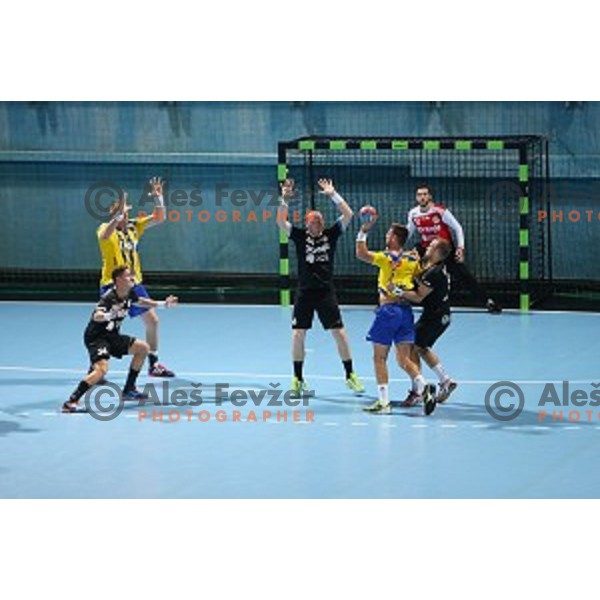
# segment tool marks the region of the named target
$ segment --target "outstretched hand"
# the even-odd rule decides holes
[[[295,196],[295,183],[293,179],[287,179],[280,184],[281,197],[286,203]]]
[[[128,212],[132,209],[132,206],[127,204],[128,197],[128,193],[123,191],[119,201],[119,207],[117,213],[117,220],[120,221],[127,217]]]
[[[165,300],[165,304],[166,308],[170,308],[177,305],[178,303],[178,297],[171,295],[169,295]]]
[[[318,180],[318,184],[320,188],[320,193],[330,196],[334,195],[336,191],[334,187],[332,179],[325,179],[323,178]]]
[[[373,227],[376,222],[378,218],[378,214],[372,214],[370,219],[362,223],[360,230],[366,233],[367,232]]]
[[[163,195],[163,191],[166,181],[158,176],[150,179],[149,184],[150,182],[151,190],[150,195],[155,197],[159,197]]]

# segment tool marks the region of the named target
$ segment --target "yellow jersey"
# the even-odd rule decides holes
[[[112,271],[118,266],[127,266],[134,275],[135,284],[140,284],[142,280],[142,275],[140,259],[137,249],[139,240],[153,217],[149,216],[141,219],[128,221],[124,232],[118,228],[106,239],[102,239],[102,234],[109,224],[104,223],[98,227],[97,234],[102,260],[102,271],[100,285],[104,286],[112,283]]]
[[[373,252],[373,265],[379,267],[378,284],[378,290],[388,298],[395,298],[394,294],[388,290],[388,284],[392,283],[396,286],[406,290],[411,290],[415,288],[414,279],[420,274],[421,270],[419,258],[412,253],[406,252],[398,253],[390,251]]]

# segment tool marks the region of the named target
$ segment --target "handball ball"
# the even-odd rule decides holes
[[[372,206],[368,206],[361,207],[360,212],[360,219],[362,223],[372,222],[377,215],[376,209]]]

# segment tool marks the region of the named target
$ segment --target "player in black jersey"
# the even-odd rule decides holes
[[[344,328],[333,280],[335,250],[338,240],[353,217],[353,211],[335,189],[331,180],[320,179],[318,183],[321,193],[329,197],[341,214],[332,227],[325,228],[323,215],[317,211],[309,211],[306,216],[306,230],[295,227],[288,221],[287,201],[294,196],[294,180],[286,180],[281,186],[281,198],[282,206],[277,215],[277,226],[295,243],[298,262],[298,287],[295,297],[292,325],[292,348],[294,372],[291,389],[299,394],[308,388],[303,376],[306,333],[312,326],[315,311],[324,329],[331,331],[337,345],[338,351],[344,367],[347,387],[357,394],[363,394],[364,388],[354,371],[348,336]]]
[[[110,356],[118,358],[131,353],[133,357],[123,392],[123,397],[127,400],[140,400],[145,397],[135,389],[135,385],[139,372],[150,349],[148,343],[120,333],[120,326],[133,304],[147,308],[168,307],[177,304],[177,298],[169,295],[164,302],[155,301],[145,297],[138,297],[133,289],[135,284],[134,277],[126,266],[115,268],[112,273],[113,287],[104,293],[96,306],[84,333],[84,343],[88,351],[92,368],[86,377],[80,381],[77,387],[62,407],[62,412],[69,413],[86,412],[79,402],[83,394],[106,377]]]
[[[436,374],[439,380],[438,394],[436,398],[438,403],[445,402],[458,385],[445,371],[438,357],[431,349],[435,343],[451,324],[451,313],[449,301],[449,279],[444,264],[452,250],[451,244],[445,239],[438,237],[431,241],[423,257],[422,264],[423,270],[417,280],[417,286],[415,290],[405,292],[403,297],[413,303],[421,304],[423,310],[422,314],[415,326],[415,339],[413,360],[419,364],[421,357]],[[402,406],[414,406],[416,402],[416,392],[412,389]]]

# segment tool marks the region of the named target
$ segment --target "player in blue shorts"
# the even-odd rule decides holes
[[[418,393],[423,399],[426,415],[430,415],[436,408],[435,387],[426,383],[417,364],[412,359],[412,352],[415,339],[415,331],[413,311],[409,302],[402,297],[404,290],[414,289],[414,280],[420,269],[419,257],[412,253],[404,252],[403,246],[408,236],[407,228],[394,222],[386,234],[386,250],[381,252],[370,252],[367,246],[367,234],[376,221],[376,215],[361,226],[356,243],[356,257],[379,268],[378,287],[380,305],[366,339],[373,343],[374,355],[374,362],[378,391],[378,400],[364,410],[369,412],[388,414],[392,411],[388,388],[389,380],[387,361],[391,347],[395,346],[398,364],[414,381]]]
[[[156,176],[149,181],[151,193],[155,203],[155,215],[130,220],[127,215],[132,207],[127,205],[126,194],[112,205],[110,212],[111,220],[99,226],[97,234],[102,260],[102,271],[100,285],[100,296],[112,287],[112,273],[115,268],[125,266],[129,268],[134,278],[134,291],[139,298],[148,298],[149,294],[144,288],[140,257],[137,249],[139,240],[148,228],[164,221],[164,209],[163,191],[164,181]],[[141,316],[146,328],[146,340],[150,348],[148,356],[149,363],[148,374],[154,377],[175,377],[174,373],[158,361],[158,335],[159,319],[154,308],[133,306],[128,313],[130,317]]]

